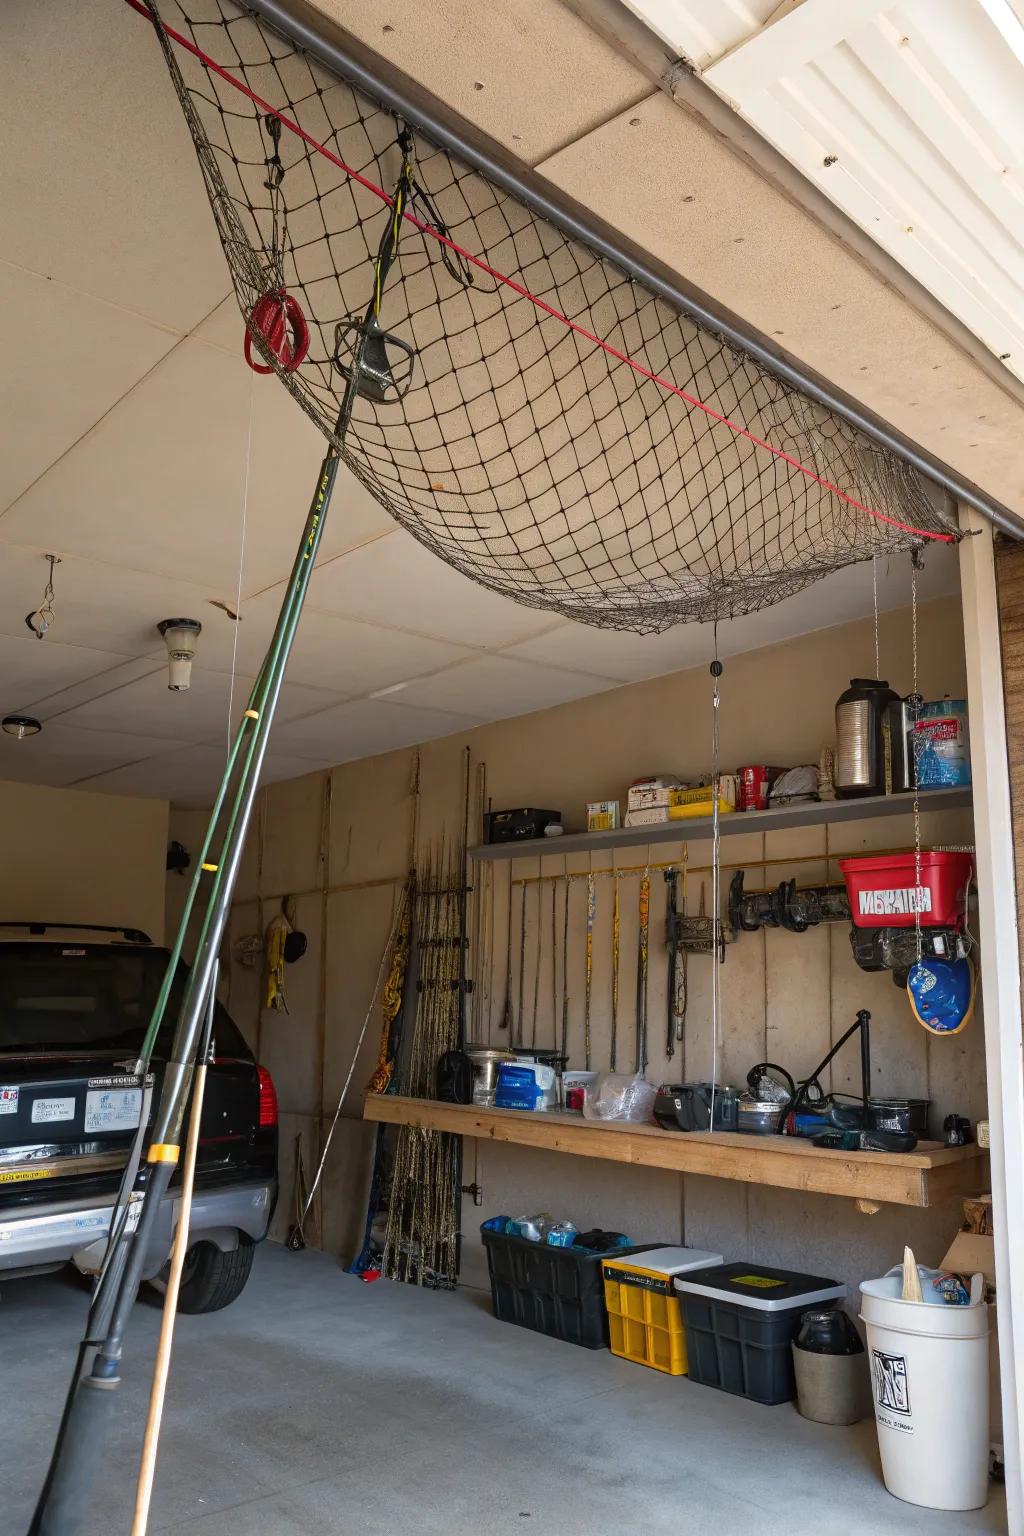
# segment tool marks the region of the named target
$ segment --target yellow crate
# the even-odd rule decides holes
[[[673,1375],[685,1375],[688,1368],[684,1327],[680,1302],[669,1276],[627,1261],[607,1261],[604,1265],[604,1284],[606,1305],[609,1317],[610,1347],[613,1354]]]

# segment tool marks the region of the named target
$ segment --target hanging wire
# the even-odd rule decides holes
[[[253,388],[255,375],[249,369],[249,387],[247,437],[244,469],[238,566],[234,610],[234,626],[232,644],[230,686],[226,727],[227,749],[230,753],[234,730],[234,706],[239,630],[242,619],[242,598],[243,578],[247,540],[247,527],[252,457],[254,413],[254,397]]]
[[[923,948],[921,913],[922,888],[921,881],[921,832],[919,778],[920,733],[916,728],[916,720],[920,707],[920,698],[918,682],[918,571],[921,557],[919,548],[911,552],[912,675],[915,721],[912,732],[914,769],[914,797],[913,802],[915,869],[915,897],[914,902],[916,949],[917,962],[921,963]]]
[[[710,667],[712,681],[712,925],[713,947],[712,976],[712,1077],[711,1100],[708,1130],[713,1131],[719,1061],[721,1022],[720,970],[721,960],[719,938],[721,915],[720,764],[720,679],[724,669],[718,655],[718,624],[713,625],[714,658]]]

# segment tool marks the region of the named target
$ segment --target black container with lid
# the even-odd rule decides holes
[[[885,727],[889,706],[902,702],[886,680],[855,678],[836,703],[835,712],[836,729],[835,790],[843,798],[886,794]]]

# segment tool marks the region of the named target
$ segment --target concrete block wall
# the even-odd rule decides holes
[[[236,893],[224,980],[232,1013],[275,1078],[281,1106],[283,1186],[273,1233],[283,1237],[294,1216],[295,1147],[301,1141],[307,1174],[312,1172],[350,1068],[352,1075],[307,1236],[347,1260],[359,1244],[374,1133],[359,1120],[362,1093],[376,1061],[381,1015],[368,1011],[397,896],[412,858],[413,784],[419,782],[419,849],[460,832],[465,748],[493,806],[534,804],[562,808],[570,827],[580,827],[587,799],[622,798],[631,778],[664,769],[692,777],[710,765],[710,689],[705,667],[671,675],[265,789]],[[548,1209],[583,1223],[622,1227],[639,1239],[683,1241],[734,1256],[837,1274],[850,1284],[890,1266],[908,1240],[928,1262],[939,1258],[958,1222],[956,1207],[859,1215],[848,1201],[608,1164],[521,1148],[466,1142],[466,1177],[483,1185],[484,1205],[464,1209],[464,1279],[480,1284],[484,1272],[476,1228],[484,1215]],[[952,1041],[929,1039],[888,977],[855,968],[845,926],[740,936],[723,964],[719,1079],[742,1083],[751,1064],[769,1058],[805,1075],[864,1006],[872,1010],[874,1077],[877,1090],[932,1098],[934,1128],[952,1108],[975,1119],[986,1112],[981,1019]],[[833,702],[852,676],[875,671],[873,623],[861,621],[734,658],[725,666],[721,714],[723,764],[814,761],[833,736]],[[912,816],[826,827],[732,835],[723,841],[723,860],[745,866],[747,886],[838,878],[834,855],[912,844]],[[505,999],[510,879],[564,872],[556,844],[551,854],[473,870],[470,1036],[498,1040]],[[656,870],[651,881],[651,954],[648,1007],[651,1081],[703,1077],[711,1073],[710,960],[692,957],[685,1043],[666,1061],[665,883]],[[242,967],[229,952],[238,937],[262,932],[285,894],[292,894],[310,949],[287,974],[288,1015],[261,1009],[261,973]],[[525,1037],[531,1036],[537,967],[537,1039],[551,1042],[561,1003],[552,994],[550,885],[528,885],[525,992]],[[945,599],[920,609],[920,685],[927,698],[965,691],[962,634],[957,600]],[[591,1021],[593,1066],[607,1067],[610,1041],[611,880],[598,880]],[[620,1067],[632,1065],[638,877],[621,878]],[[570,1053],[582,1067],[585,880],[570,885]],[[901,693],[911,688],[910,614],[901,609],[881,617],[882,672]],[[970,814],[926,813],[922,833],[927,843],[970,843]],[[710,845],[689,842],[686,904],[696,913],[702,884],[710,910]],[[517,1003],[521,886],[512,885],[513,987]],[[833,1086],[856,1088],[856,1049],[836,1063]],[[171,830],[193,848],[198,828],[191,812]],[[683,842],[653,847],[652,864],[683,855]],[[616,867],[645,862],[641,846],[618,851]],[[570,858],[570,872],[586,873],[588,856]]]

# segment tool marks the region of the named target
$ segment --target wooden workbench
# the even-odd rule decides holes
[[[646,1125],[591,1121],[574,1114],[489,1109],[390,1095],[366,1095],[363,1117],[370,1121],[413,1126],[586,1157],[855,1199],[864,1211],[881,1203],[925,1207],[984,1188],[988,1177],[987,1154],[976,1145],[950,1149],[940,1143],[922,1142],[912,1154],[820,1150],[801,1138],[720,1133],[683,1133]]]

